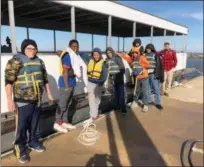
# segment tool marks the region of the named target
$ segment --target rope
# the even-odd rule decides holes
[[[100,131],[99,133],[96,129],[96,125],[92,122],[93,123],[87,122],[89,123],[84,124],[83,129],[80,133],[78,137],[78,141],[82,144],[88,146],[94,145],[96,142],[100,137]]]
[[[203,72],[200,71],[194,67],[193,68],[194,70],[200,74],[203,75]]]

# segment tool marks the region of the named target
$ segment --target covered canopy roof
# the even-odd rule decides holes
[[[151,15],[145,13],[122,5],[114,2],[108,1],[58,1],[54,2],[50,1],[34,0],[14,0],[15,24],[16,26],[25,27],[46,29],[64,31],[71,31],[71,6],[75,6],[75,20],[76,32],[104,35],[108,35],[108,16],[111,15],[112,17],[112,36],[128,37],[132,37],[133,33],[133,22],[136,22],[136,36],[141,37],[150,36],[151,32],[151,26],[154,26],[154,31],[153,36],[164,36],[164,29],[166,29],[166,35],[174,35],[174,31],[178,35],[187,34],[188,28]],[[2,0],[2,25],[9,25],[8,8],[8,0]]]

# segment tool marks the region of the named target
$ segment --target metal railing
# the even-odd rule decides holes
[[[196,166],[194,160],[193,162],[193,158],[192,158],[194,154],[192,153],[197,153],[202,154],[202,158],[203,156],[203,146],[202,147],[202,149],[200,149],[196,147],[197,144],[201,144],[203,145],[204,143],[203,140],[188,140],[186,141],[182,144],[180,156],[182,166],[185,167],[190,165],[190,167],[192,167]],[[186,146],[190,146],[188,152],[188,156],[186,157],[184,153],[186,148],[188,147]],[[186,165],[185,161],[186,163],[186,159],[189,164],[187,165]]]

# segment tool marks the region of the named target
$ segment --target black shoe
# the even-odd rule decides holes
[[[122,109],[122,114],[124,114],[124,116],[127,112],[125,108],[123,111]]]
[[[21,163],[25,163],[29,161],[30,161],[30,157],[26,154],[24,155],[19,158],[19,162]]]
[[[155,105],[153,104],[155,103],[152,102],[148,103],[148,105]]]
[[[160,104],[156,104],[158,105],[155,105],[157,109],[162,110],[163,110],[163,108]]]

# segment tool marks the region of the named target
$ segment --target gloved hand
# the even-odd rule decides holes
[[[137,75],[142,74],[140,73],[144,70],[140,69],[134,69],[133,74],[137,76]]]

